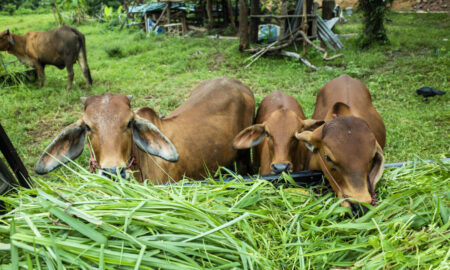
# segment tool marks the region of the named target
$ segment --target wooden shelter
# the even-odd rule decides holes
[[[240,6],[239,23],[239,37],[240,39],[239,50],[255,54],[248,59],[253,60],[245,67],[249,66],[265,53],[273,51],[278,52],[285,56],[294,57],[298,59],[313,69],[318,69],[298,54],[293,52],[281,52],[281,50],[292,45],[297,46],[298,42],[303,44],[303,54],[306,54],[307,44],[324,53],[323,60],[329,61],[338,58],[342,58],[342,63],[344,58],[342,54],[337,55],[328,58],[326,49],[319,47],[310,40],[318,38],[336,50],[343,47],[336,35],[327,28],[326,24],[317,13],[318,4],[310,0],[297,0],[295,10],[288,11],[288,0],[281,0],[281,10],[280,14],[261,14],[260,0],[250,0],[250,9],[249,9],[247,0],[239,0]],[[261,24],[263,19],[265,23],[274,22],[280,27],[276,41],[264,45],[251,48],[250,44],[258,42],[258,29]]]
[[[155,30],[157,26],[162,27],[166,32],[180,34],[184,33],[187,29],[186,15],[188,11],[194,11],[196,6],[187,4],[182,0],[159,0],[159,2],[132,6],[128,9],[127,18],[138,18],[138,25],[142,26],[145,32],[149,32]]]

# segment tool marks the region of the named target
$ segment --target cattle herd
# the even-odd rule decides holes
[[[308,170],[321,170],[340,199],[345,198],[341,204],[355,211],[365,211],[365,207],[356,202],[375,204],[375,187],[382,175],[384,166],[384,150],[386,133],[384,123],[372,104],[370,93],[363,83],[345,74],[326,83],[317,95],[316,104],[312,119],[306,119],[301,106],[295,98],[279,91],[273,92],[262,101],[254,118],[256,108],[253,93],[249,87],[238,80],[225,77],[206,80],[195,87],[187,101],[163,119],[152,109],[145,107],[135,110],[131,108],[132,96],[108,93],[81,99],[84,105],[84,112],[78,120],[61,131],[44,151],[36,165],[36,173],[44,174],[79,156],[87,143],[91,155],[90,164],[91,173],[96,170],[105,176],[118,175],[127,178],[131,171],[139,181],[149,180],[158,184],[178,181],[184,178],[200,179],[217,170],[219,166],[235,166],[240,174],[255,173],[267,174]],[[92,83],[86,57],[85,38],[79,31],[71,27],[64,26],[47,32],[29,32],[22,36],[5,31],[0,34],[0,49],[15,55],[20,61],[37,69],[41,87],[44,82],[44,67],[48,64],[67,69],[69,77],[67,89],[71,87],[73,76],[73,65],[78,59],[88,85]],[[250,148],[254,148],[253,159],[250,159]]]

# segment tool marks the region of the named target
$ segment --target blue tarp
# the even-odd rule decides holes
[[[129,13],[142,13],[156,11],[162,11],[164,8],[166,4],[165,2],[159,2],[157,3],[153,3],[145,4],[137,6],[133,6],[129,8]],[[172,3],[171,6],[171,10],[180,10],[192,12],[195,11],[195,5],[193,4],[179,3]]]

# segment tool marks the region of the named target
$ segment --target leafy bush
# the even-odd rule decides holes
[[[3,8],[3,10],[9,14],[9,15],[13,15],[16,9],[16,6],[14,4],[10,3],[8,4],[6,4]]]
[[[377,43],[384,44],[388,43],[388,39],[384,25],[384,21],[386,14],[389,10],[387,6],[388,4],[392,3],[392,0],[359,0],[358,9],[363,12],[363,31],[358,39],[359,46],[364,48],[369,46],[373,43]]]
[[[117,46],[110,46],[112,47],[107,47],[105,48],[105,52],[107,53],[109,57],[113,57],[120,58],[124,57],[124,54],[121,47]]]

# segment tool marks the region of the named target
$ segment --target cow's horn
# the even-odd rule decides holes
[[[128,101],[129,99],[130,103],[133,97],[133,95],[127,95]]]
[[[85,105],[87,98],[88,97],[80,97],[80,99],[83,104],[84,105]]]

